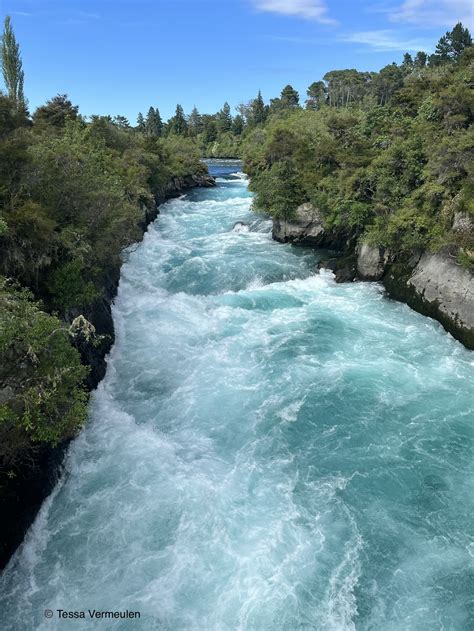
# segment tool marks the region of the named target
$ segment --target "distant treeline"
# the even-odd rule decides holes
[[[422,50],[413,55],[406,53],[401,64],[392,63],[384,67],[378,72],[359,71],[355,69],[334,70],[327,73],[319,80],[312,83],[307,90],[306,99],[303,104],[298,93],[290,84],[284,87],[279,97],[273,98],[266,105],[260,92],[250,102],[238,104],[234,116],[228,101],[216,114],[201,114],[195,106],[188,116],[179,103],[176,107],[175,115],[164,123],[158,108],[150,107],[146,115],[139,113],[135,130],[149,136],[156,137],[180,136],[193,139],[203,155],[219,157],[241,156],[245,139],[252,129],[263,126],[267,120],[291,111],[303,109],[315,111],[328,107],[343,108],[360,107],[366,109],[376,106],[389,105],[404,86],[407,78],[415,76],[427,76],[427,71],[438,69],[455,61],[472,43],[470,32],[459,22],[453,29],[440,38],[434,54],[429,55]],[[129,129],[131,125],[125,117],[118,116],[109,121]]]

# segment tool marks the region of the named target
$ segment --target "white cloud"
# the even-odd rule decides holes
[[[20,11],[11,11],[10,14],[13,15],[24,17],[34,17],[34,14],[30,12]]]
[[[415,24],[421,26],[453,26],[456,22],[461,21],[467,26],[472,28],[474,24],[474,5],[472,0],[406,0],[398,7],[390,10],[389,15],[391,21]]]
[[[253,3],[258,10],[264,12],[270,12],[283,15],[300,17],[300,18],[313,20],[327,24],[335,24],[336,22],[327,15],[328,9],[323,0],[253,0]]]
[[[402,37],[393,30],[375,30],[373,31],[363,31],[352,33],[342,37],[342,40],[347,42],[366,45],[378,52],[389,51],[416,51],[423,50],[429,52],[432,47],[432,42],[424,41],[422,39],[406,38]]]

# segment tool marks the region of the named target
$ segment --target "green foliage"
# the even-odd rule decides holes
[[[70,345],[67,327],[56,318],[40,310],[29,292],[12,289],[4,279],[0,279],[0,386],[3,394],[0,409],[0,462],[4,465],[15,460],[20,452],[34,443],[42,442],[54,445],[71,436],[82,426],[86,417],[87,395],[82,385],[88,370],[80,363],[79,353]]]
[[[146,127],[145,120],[142,113],[140,111],[137,116],[137,121],[136,130],[141,133],[145,133]]]
[[[218,128],[220,132],[225,133],[231,131],[232,127],[232,119],[230,106],[228,102],[226,102],[223,107],[220,111],[217,116],[217,120]]]
[[[435,65],[439,65],[443,63],[455,61],[462,54],[464,50],[472,45],[472,38],[468,29],[466,28],[460,22],[455,25],[452,31],[448,31],[445,35],[441,37],[436,47],[434,55],[431,56],[430,60],[430,64]]]
[[[307,94],[308,98],[306,102],[306,108],[309,110],[317,110],[321,108],[326,102],[327,96],[327,89],[325,83],[322,81],[315,81],[309,86],[307,90]]]
[[[297,91],[290,85],[286,85],[283,89],[280,96],[279,103],[276,99],[274,102],[275,107],[280,107],[283,109],[295,109],[299,107],[299,95]]]
[[[194,107],[188,119],[188,127],[190,136],[195,137],[202,132],[203,128],[203,120],[197,108]]]
[[[24,94],[24,72],[22,68],[22,63],[20,49],[11,25],[11,18],[6,15],[4,23],[4,31],[1,39],[0,48],[0,54],[2,70],[5,85],[8,91],[8,95],[16,105],[17,109],[26,110],[26,102]]]
[[[143,117],[137,121],[139,130],[144,132],[148,135],[152,137],[161,137],[163,129],[163,124],[158,108],[150,107],[145,121],[144,122]]]
[[[45,307],[67,321],[84,311],[99,297],[106,278],[115,273],[121,262],[121,251],[140,236],[138,224],[144,222],[146,209],[154,205],[154,195],[163,195],[174,178],[205,172],[196,144],[190,139],[174,136],[159,139],[157,131],[137,133],[124,117],[94,116],[86,123],[65,95],[53,98],[35,112],[32,123],[28,124],[14,99],[0,95],[0,273],[30,288],[43,300]],[[66,325],[40,308],[27,293],[12,289],[2,280],[0,284],[0,467],[18,461],[38,443],[55,444],[72,435],[84,422],[87,397],[81,384],[87,371],[80,363],[78,352],[71,346]],[[153,110],[155,124],[159,112]]]
[[[36,125],[49,126],[60,128],[64,128],[67,122],[76,120],[78,116],[78,106],[74,106],[65,94],[59,94],[46,102],[46,104],[37,108],[33,115],[33,120]]]
[[[79,258],[64,263],[52,270],[47,279],[47,284],[51,297],[52,303],[54,308],[59,309],[61,313],[65,313],[69,309],[76,307],[82,308],[88,305],[98,297],[98,290],[92,282],[84,277],[83,264]]]
[[[309,87],[306,110],[295,108],[282,111],[280,99],[272,104],[272,113],[263,128],[245,134],[243,149],[245,169],[251,177],[251,187],[255,194],[255,210],[290,219],[298,204],[309,201],[318,208],[327,226],[362,238],[372,244],[406,252],[416,249],[437,249],[449,245],[457,247],[462,264],[470,265],[474,246],[472,230],[461,234],[452,229],[455,212],[473,212],[472,166],[474,157],[472,72],[474,67],[474,56],[465,31],[456,26],[449,39],[453,52],[444,64],[426,67],[427,55],[419,51],[414,59],[407,53],[401,65],[391,64],[377,73],[364,73],[353,70],[332,71],[326,74],[323,82],[315,82]]]
[[[263,212],[272,214],[272,216],[288,219],[292,216],[297,205],[304,200],[304,191],[300,185],[296,171],[289,161],[283,161],[273,165],[266,171],[264,176],[257,174],[252,180],[250,188],[259,192],[254,207],[257,212]]]
[[[243,132],[245,123],[243,118],[241,115],[237,115],[233,120],[232,127],[232,131],[235,136],[240,136]]]
[[[168,123],[168,127],[169,131],[173,134],[180,135],[187,135],[188,127],[184,111],[181,105],[177,103],[175,114]]]
[[[257,96],[251,103],[250,110],[250,123],[254,125],[259,125],[265,122],[268,116],[268,112],[263,100],[262,95],[260,90]]]

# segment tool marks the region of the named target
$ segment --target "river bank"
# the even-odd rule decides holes
[[[46,498],[57,484],[62,472],[62,466],[70,439],[56,447],[40,446],[33,451],[26,460],[15,468],[15,477],[4,478],[0,495],[0,510],[3,516],[0,525],[0,569],[5,567],[12,555],[20,544]],[[86,320],[82,324],[86,329],[92,325],[94,332],[93,337],[78,329],[75,338],[75,343],[81,355],[82,363],[90,368],[86,384],[89,391],[94,390],[103,378],[106,371],[106,358],[115,341],[115,331],[112,314],[112,305],[117,293],[120,277],[120,265],[108,270],[103,276],[101,296],[85,310],[72,311],[68,314],[70,323],[80,316],[84,316]],[[139,225],[143,235],[149,225],[159,215],[159,206],[169,199],[175,198],[195,187],[215,186],[215,180],[210,176],[198,174],[173,178],[160,190],[156,191],[153,203],[143,207],[143,217]]]
[[[416,311],[441,323],[445,329],[469,349],[474,350],[474,275],[456,261],[456,253],[447,248],[437,253],[415,250],[409,255],[396,255],[388,249],[375,247],[359,242],[356,234],[326,230],[317,210],[310,204],[303,204],[296,210],[294,218],[287,220],[273,219],[273,238],[278,241],[334,249],[335,256],[321,261],[319,267],[333,270],[337,282],[350,282],[355,280],[380,281],[385,288],[389,297],[404,302]]]

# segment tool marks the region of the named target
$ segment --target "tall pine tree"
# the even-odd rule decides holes
[[[258,125],[264,123],[267,117],[267,109],[265,106],[262,96],[261,91],[259,91],[257,97],[252,101],[250,110],[251,114],[251,120],[254,125]]]
[[[186,135],[188,127],[184,111],[181,105],[177,103],[175,114],[175,116],[170,119],[169,124],[171,132],[180,135]]]
[[[232,126],[232,118],[230,104],[226,101],[223,107],[217,115],[217,121],[220,132],[227,132],[231,130]]]
[[[19,110],[26,110],[26,102],[24,94],[24,72],[22,68],[22,63],[19,45],[16,40],[11,24],[11,17],[7,16],[4,22],[4,31],[1,40],[0,56],[1,56],[2,71],[5,85],[9,96],[16,103]]]
[[[288,85],[283,88],[280,98],[284,108],[293,109],[299,107],[299,93],[290,85]]]
[[[146,118],[145,125],[145,130],[146,134],[152,137],[160,137],[162,133],[163,125],[161,117],[158,108],[150,107]]]
[[[141,132],[142,133],[144,132],[146,128],[145,124],[145,120],[142,113],[140,112],[139,111],[137,118],[137,125],[136,127],[137,131]]]
[[[430,58],[430,65],[439,65],[445,63],[454,61],[461,55],[465,48],[472,46],[472,38],[468,29],[463,26],[461,22],[458,22],[455,26],[452,31],[448,31],[445,35],[440,38],[436,47],[435,52]]]
[[[197,136],[203,130],[203,125],[202,118],[196,106],[194,106],[192,111],[189,117],[188,122],[189,132],[191,136]]]

